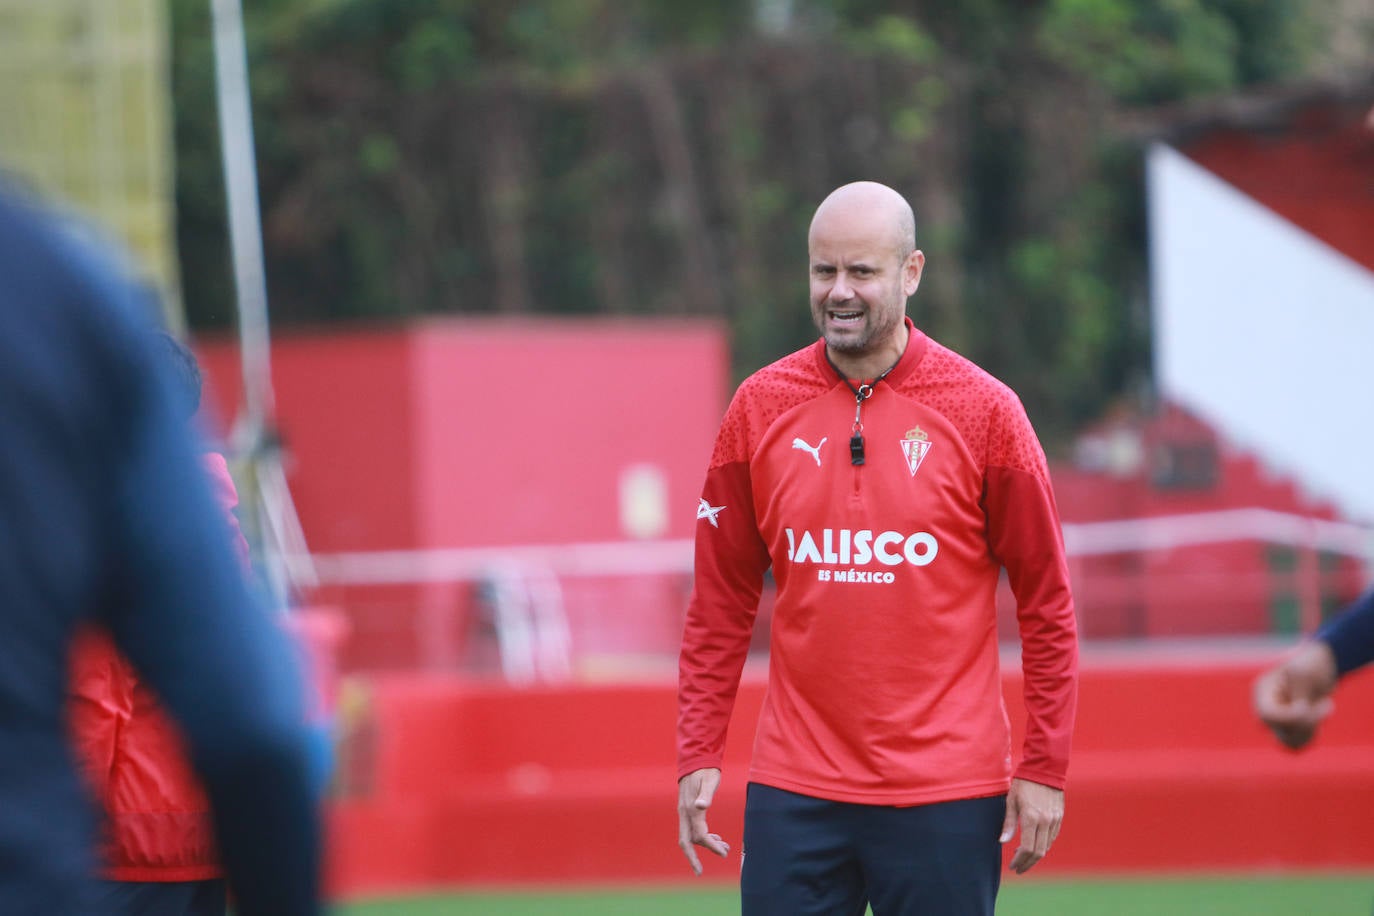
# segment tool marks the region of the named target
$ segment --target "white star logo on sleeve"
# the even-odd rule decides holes
[[[723,506],[715,507],[711,506],[705,498],[701,498],[697,513],[697,520],[707,519],[713,527],[719,528],[717,517],[722,510],[727,507]]]

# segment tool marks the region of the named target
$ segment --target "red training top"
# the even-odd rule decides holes
[[[718,767],[766,570],[771,566],[777,583],[767,692],[757,729],[749,780],[812,796],[858,803],[909,805],[993,795],[1007,791],[1012,773],[1008,720],[1001,695],[995,604],[1000,567],[1005,567],[1018,604],[1028,728],[1016,776],[1055,787],[1064,787],[1077,694],[1077,636],[1061,532],[1043,452],[1015,393],[972,363],[928,338],[909,324],[906,353],[861,407],[866,463],[853,466],[849,446],[856,396],[827,363],[823,340],[762,369],[740,385],[719,431],[698,511],[695,584],[687,615],[680,661],[678,777],[703,767]]]
[[[102,846],[102,874],[110,880],[152,882],[195,881],[221,877],[224,873],[214,841],[210,804],[189,764],[180,734],[103,628],[89,625],[79,633],[72,652],[70,702],[71,728],[83,771],[102,807],[106,829]],[[208,452],[203,457],[216,499],[231,525],[234,546],[246,568],[249,549],[232,512],[239,499],[223,456]]]

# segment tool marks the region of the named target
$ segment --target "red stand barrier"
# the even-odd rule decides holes
[[[366,683],[367,703],[354,703],[352,737],[345,742],[340,797],[330,811],[329,885],[340,895],[462,885],[685,880],[691,876],[676,846],[674,749],[675,685],[671,682],[516,690],[433,676],[384,677]],[[1374,866],[1374,832],[1367,829],[1374,797],[1374,679],[1356,675],[1337,692],[1338,711],[1312,749],[1297,755],[1279,749],[1250,713],[1250,684],[1269,656],[1208,662],[1132,661],[1084,665],[1065,825],[1057,845],[1035,874]],[[735,848],[728,863],[706,856],[707,879],[736,881],[747,759],[764,683],[761,671],[750,671],[740,689],[723,782],[709,821]],[[1003,677],[1018,748],[1022,724],[1019,671]]]

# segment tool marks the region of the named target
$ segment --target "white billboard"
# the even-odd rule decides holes
[[[1310,495],[1329,500],[1355,520],[1374,521],[1374,290],[1374,273],[1292,224],[1169,147],[1157,144],[1147,154],[1155,380],[1161,395],[1188,408],[1212,424],[1225,439],[1256,454],[1270,468],[1295,478]]]

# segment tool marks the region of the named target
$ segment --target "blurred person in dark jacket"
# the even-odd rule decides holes
[[[86,776],[101,809],[99,910],[112,916],[225,916],[227,898],[223,867],[214,841],[212,813],[202,786],[192,772],[181,737],[165,716],[160,704],[103,627],[93,622],[80,631],[72,658],[71,691],[72,732]],[[177,418],[190,426],[201,404],[202,378],[198,363],[189,349],[165,331],[157,331],[152,341],[159,368],[167,373]],[[206,450],[199,456],[224,521],[224,537],[233,547],[247,575],[251,575],[249,549],[233,512],[239,498],[223,454]]]
[[[318,914],[319,820],[309,786],[300,684],[291,651],[268,611],[251,596],[227,540],[186,427],[176,416],[168,386],[157,370],[135,291],[92,251],[77,244],[49,217],[0,188],[0,914],[63,916],[103,912],[95,900],[94,813],[75,766],[66,720],[69,653],[75,632],[88,621],[103,625],[177,722],[215,812],[216,836],[241,916]]]

